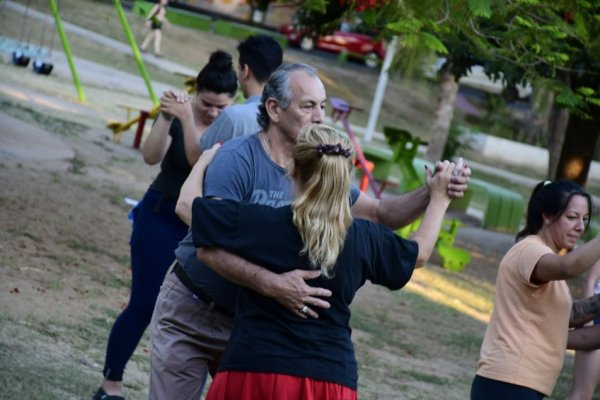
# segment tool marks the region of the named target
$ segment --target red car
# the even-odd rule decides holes
[[[376,41],[369,35],[352,32],[336,31],[332,34],[320,37],[315,40],[310,35],[303,35],[301,30],[291,23],[280,27],[279,32],[286,36],[289,44],[300,47],[303,51],[309,51],[315,48],[321,50],[336,53],[346,51],[349,55],[363,59],[366,66],[374,69],[384,59],[386,50],[385,42],[381,40]]]

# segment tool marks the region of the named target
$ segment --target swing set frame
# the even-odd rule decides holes
[[[149,75],[144,64],[134,36],[122,7],[120,0],[114,0],[114,4],[125,35],[128,40],[131,47],[133,56],[137,63],[140,74],[146,85],[149,96],[154,106],[159,105],[159,99],[155,94],[152,87]],[[48,0],[51,12],[54,19],[56,30],[60,38],[61,42],[71,73],[74,84],[80,101],[85,103],[86,99],[85,94],[76,69],[73,56],[68,39],[62,24],[56,0]],[[31,58],[19,49],[23,46],[19,46],[13,53],[13,64],[20,66],[27,66]],[[52,69],[52,64],[36,60],[37,67],[34,65],[35,72],[48,75]],[[26,4],[25,18],[27,18],[30,2],[30,0]],[[2,0],[3,6],[6,0]],[[29,46],[29,38],[26,45]]]
[[[54,23],[65,53],[79,99],[82,103],[86,101],[85,95],[77,73],[67,37],[63,28],[56,0],[48,0],[50,10],[54,19]],[[13,64],[18,66],[25,67],[29,64],[30,57],[21,50],[22,45],[21,45],[13,52],[12,59]],[[53,69],[53,65],[40,59],[35,59],[33,66],[35,72],[45,75],[49,75]],[[31,0],[29,0],[25,7],[25,19],[19,40],[21,41],[25,27]],[[40,45],[38,51],[38,56],[41,52],[44,41],[45,30],[47,21],[44,16],[44,28]],[[29,43],[30,35],[29,35],[25,46],[29,48]],[[53,46],[53,35],[51,46]]]

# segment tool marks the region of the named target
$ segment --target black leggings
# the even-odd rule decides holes
[[[540,400],[544,398],[543,394],[533,389],[492,379],[487,378],[476,375],[473,381],[471,389],[471,400]]]

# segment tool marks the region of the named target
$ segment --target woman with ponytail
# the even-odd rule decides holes
[[[214,246],[226,249],[250,261],[265,266],[271,271],[282,273],[296,269],[321,270],[320,277],[308,282],[314,286],[329,289],[333,295],[328,298],[330,308],[320,312],[318,318],[302,318],[272,299],[246,288],[237,297],[232,334],[206,398],[210,400],[289,399],[356,399],[358,374],[351,337],[349,306],[359,288],[368,280],[395,290],[402,288],[409,280],[415,268],[423,266],[431,254],[446,210],[450,202],[446,189],[456,165],[442,162],[434,176],[427,176],[431,197],[421,225],[410,240],[405,240],[386,227],[366,220],[352,219],[350,199],[353,148],[349,139],[334,129],[323,125],[309,125],[299,133],[292,155],[293,162],[288,169],[295,188],[295,196],[291,205],[275,208],[262,205],[231,201],[196,198],[193,204],[192,231],[195,245],[200,248]],[[298,309],[300,315],[307,315],[310,303]]]
[[[198,139],[222,110],[231,105],[237,90],[237,79],[231,56],[222,50],[211,54],[209,62],[199,73],[196,80],[196,95],[192,98],[177,99],[178,95],[173,92],[165,92],[161,98],[161,110],[142,148],[144,160],[149,165],[160,163],[160,172],[133,213],[133,231],[130,239],[132,276],[130,301],[113,325],[107,345],[103,383],[94,396],[94,400],[122,400],[122,380],[125,367],[150,322],[161,284],[167,271],[173,260],[174,250],[188,232],[188,227],[174,212],[181,187],[199,156]]]
[[[478,368],[471,390],[471,400],[524,399],[540,399],[551,395],[563,364],[565,349],[573,331],[567,330],[576,320],[571,294],[565,280],[583,274],[600,259],[600,236],[575,249],[574,248],[588,227],[592,212],[591,196],[576,184],[568,180],[540,182],[534,189],[529,201],[525,227],[516,235],[516,243],[501,260],[496,281],[495,306],[483,340]]]

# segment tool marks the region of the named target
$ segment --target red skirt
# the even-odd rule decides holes
[[[354,400],[358,399],[356,390],[338,384],[301,377],[280,374],[230,371],[216,373],[205,399],[208,400],[279,400],[283,399],[290,400]]]

